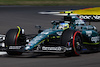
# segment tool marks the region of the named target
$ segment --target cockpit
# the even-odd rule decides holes
[[[78,25],[86,25],[84,21],[80,19],[79,20],[75,20],[75,23],[73,24]]]
[[[64,30],[69,28],[69,22],[67,21],[52,21],[53,27],[53,29],[63,29]]]

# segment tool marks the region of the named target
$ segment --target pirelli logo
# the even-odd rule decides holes
[[[80,18],[84,20],[91,20],[92,22],[92,20],[96,21],[100,21],[100,15],[79,15],[79,19]]]

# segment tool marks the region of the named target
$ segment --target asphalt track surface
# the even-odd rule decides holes
[[[37,33],[37,29],[35,29],[35,25],[40,25],[44,28],[48,28],[52,27],[51,22],[53,20],[60,20],[61,17],[50,15],[39,15],[38,12],[42,11],[59,10],[63,10],[80,9],[90,7],[94,7],[92,6],[37,6],[39,7],[35,6],[1,6],[0,9],[0,32],[1,34],[5,34],[8,30],[12,28],[16,28],[17,24],[18,25],[25,29],[26,33],[26,34],[30,34]],[[33,56],[33,53],[25,53],[21,56],[15,56],[1,55],[0,58],[0,67],[100,67],[100,52],[96,53],[82,54],[81,55],[81,56],[64,57],[57,55],[45,55],[37,56]],[[95,25],[98,29],[100,32],[100,25],[99,27],[100,23],[98,22],[93,22],[92,25]]]

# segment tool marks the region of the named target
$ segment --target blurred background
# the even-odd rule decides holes
[[[54,5],[82,5],[89,6],[87,5],[91,6],[89,5],[95,6],[100,5],[100,0],[0,0],[0,5],[37,5],[35,6],[39,5],[37,6],[41,5],[39,6],[43,5],[46,6],[47,5],[51,5],[49,6]]]

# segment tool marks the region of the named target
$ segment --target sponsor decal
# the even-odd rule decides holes
[[[47,47],[43,46],[42,49],[43,50],[55,50],[58,51],[56,50],[60,51],[63,49],[60,47]]]
[[[95,27],[91,26],[86,26],[86,29],[93,29]]]
[[[94,37],[91,37],[91,41],[97,43],[100,39],[100,37],[98,36]]]
[[[93,31],[86,31],[86,35],[91,36],[92,32]]]
[[[85,20],[92,20],[90,19],[95,20],[100,20],[100,15],[80,15],[79,18],[81,18]]]
[[[75,24],[84,24],[83,20],[75,20]]]
[[[9,49],[20,49],[22,47],[20,46],[9,46]]]
[[[80,17],[79,15],[79,18],[86,19],[91,19],[92,16],[81,15]]]
[[[68,47],[70,48],[66,48],[66,50],[72,50],[72,47]]]

